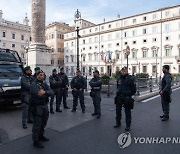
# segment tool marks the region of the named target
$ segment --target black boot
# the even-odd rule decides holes
[[[164,116],[165,115],[161,115],[160,118],[163,118]]]
[[[56,111],[57,112],[61,112],[63,111],[57,108]]]
[[[163,121],[168,121],[169,120],[169,116],[162,116],[164,117],[160,120]]]
[[[48,138],[44,136],[40,136],[39,139],[39,140],[44,141],[49,141],[49,139]]]
[[[25,124],[23,124],[23,129],[27,129],[27,125]]]
[[[33,144],[35,147],[40,148],[44,148],[44,147],[40,141],[34,141]]]
[[[71,109],[67,106],[64,106],[64,109]]]
[[[130,126],[126,126],[125,131],[129,131],[130,130]]]
[[[113,127],[115,128],[117,128],[121,127],[121,122],[120,122],[116,123],[117,124]]]

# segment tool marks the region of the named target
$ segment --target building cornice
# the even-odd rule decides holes
[[[120,31],[134,28],[145,26],[156,24],[162,23],[166,22],[180,19],[180,14],[179,16],[167,18],[165,19],[161,19],[154,21],[152,21],[144,23],[132,25],[118,28],[113,29],[99,32],[89,34],[85,35],[81,35],[81,38],[89,37],[92,36],[104,34],[112,32]],[[73,38],[65,39],[65,41],[68,41],[76,39],[76,37],[71,37]],[[73,32],[75,32],[74,30]]]

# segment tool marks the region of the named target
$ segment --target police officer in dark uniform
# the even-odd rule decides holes
[[[67,105],[66,99],[68,94],[69,81],[67,76],[64,72],[64,68],[63,67],[60,69],[60,73],[58,75],[62,81],[62,83],[60,89],[60,105],[62,101],[63,98],[63,103],[64,109],[70,109]]]
[[[160,117],[162,121],[166,121],[169,120],[169,111],[171,99],[171,95],[172,91],[171,87],[172,77],[170,73],[169,72],[169,67],[168,65],[164,65],[162,70],[164,74],[163,78],[162,79],[161,89],[159,93],[160,93],[161,97],[162,109],[164,114],[161,116]]]
[[[48,86],[46,82],[44,82],[44,72],[40,70],[41,71],[37,72],[37,79],[31,84],[30,89],[31,98],[30,101],[32,105],[32,110],[34,122],[33,123],[32,133],[33,145],[38,148],[42,148],[44,147],[41,143],[40,141],[49,141],[49,139],[44,136],[44,129],[47,123],[47,122],[49,115],[48,109],[48,105],[47,105],[49,100],[48,99],[49,96],[53,95],[53,93],[49,86]]]
[[[27,120],[29,124],[33,122],[32,117],[31,107],[29,103],[30,97],[30,86],[33,81],[34,80],[32,75],[32,71],[30,67],[31,66],[26,66],[24,69],[24,74],[21,79],[21,96],[23,105],[22,116],[22,125],[25,130],[27,127]]]
[[[99,71],[97,70],[96,69],[93,73],[94,79],[93,77],[89,83],[89,84],[91,87],[90,97],[91,96],[93,100],[94,110],[94,114],[93,112],[92,116],[97,116],[97,118],[100,118],[101,116],[101,108],[100,104],[101,100],[101,92],[102,80],[99,76]]]
[[[83,113],[85,113],[84,95],[84,90],[85,90],[87,86],[87,82],[85,78],[82,76],[81,75],[81,71],[79,70],[77,70],[76,75],[72,80],[71,83],[72,92],[73,96],[73,107],[72,112],[75,112],[76,110],[76,108],[78,104],[78,99],[79,97],[81,108]]]
[[[60,109],[60,89],[62,82],[58,75],[57,74],[57,70],[55,69],[52,70],[52,74],[49,78],[49,81],[51,89],[52,89],[54,94],[51,96],[50,105],[50,113],[54,114],[53,107],[54,98],[56,95],[56,112],[62,112]]]
[[[113,127],[116,128],[121,126],[121,121],[122,113],[121,115],[122,105],[125,109],[126,121],[126,126],[125,130],[128,131],[130,130],[131,120],[131,109],[133,109],[134,104],[134,100],[132,98],[132,94],[133,96],[136,92],[136,87],[135,82],[133,77],[128,74],[128,70],[127,67],[123,67],[121,70],[121,76],[118,78],[117,83],[117,91],[115,99],[116,109],[116,125]]]
[[[36,79],[37,73],[38,72],[40,71],[40,67],[35,67],[34,70],[34,76],[33,74],[34,81]]]

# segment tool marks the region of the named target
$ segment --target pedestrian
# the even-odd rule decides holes
[[[41,69],[38,73],[37,71],[37,77],[35,81],[31,84],[30,89],[31,98],[30,101],[32,105],[32,110],[34,122],[33,121],[32,135],[33,145],[38,148],[42,148],[44,147],[40,141],[49,141],[49,139],[44,136],[44,129],[47,123],[49,115],[48,109],[48,105],[47,105],[49,100],[49,96],[53,95],[53,93],[51,89],[44,80],[44,73]]]
[[[101,98],[101,92],[102,80],[99,76],[99,72],[100,71],[96,70],[93,72],[93,76],[94,76],[89,83],[90,87],[91,85],[91,89],[90,96],[92,97],[94,108],[94,114],[93,112],[92,116],[97,116],[97,118],[100,118],[101,116],[101,104],[100,106]]]
[[[76,108],[78,104],[78,97],[80,101],[80,104],[82,110],[82,113],[85,113],[85,109],[84,96],[84,90],[85,90],[87,86],[87,82],[85,78],[82,76],[81,75],[81,71],[79,70],[77,70],[76,75],[72,80],[71,83],[72,92],[73,96],[73,109],[70,111],[75,112],[76,110]]]
[[[169,111],[171,99],[171,95],[172,91],[171,87],[172,77],[170,73],[169,72],[169,67],[168,65],[164,65],[162,70],[164,74],[163,79],[162,77],[161,89],[159,93],[160,93],[161,97],[161,101],[162,105],[163,115],[161,116],[160,117],[162,121],[166,121],[169,120]]]
[[[67,104],[66,97],[67,99],[68,93],[69,81],[67,76],[64,72],[64,68],[62,66],[60,69],[60,73],[58,75],[62,81],[62,83],[60,87],[60,105],[63,99],[63,103],[64,109],[70,109]]]
[[[26,66],[24,69],[24,73],[21,79],[21,97],[23,105],[22,112],[22,126],[25,130],[27,127],[27,122],[30,123],[34,122],[33,121],[32,118],[32,114],[31,107],[29,102],[30,98],[30,85],[32,84],[33,80],[34,80],[32,75],[32,71],[30,67],[31,66]]]
[[[131,122],[131,109],[133,109],[134,105],[134,99],[132,97],[136,92],[136,85],[134,79],[131,75],[128,74],[128,69],[127,67],[123,67],[121,70],[121,76],[118,78],[117,83],[117,90],[115,99],[116,111],[116,126],[115,124],[114,128],[117,128],[121,126],[121,118],[122,116],[121,111],[123,106],[125,110],[126,122],[126,126],[125,130],[128,131],[130,130]]]
[[[60,89],[62,82],[58,75],[57,74],[57,70],[55,69],[52,70],[52,75],[50,75],[49,80],[50,86],[53,91],[53,95],[51,96],[50,105],[50,113],[54,114],[53,107],[54,98],[56,95],[56,112],[62,112],[60,109]]]

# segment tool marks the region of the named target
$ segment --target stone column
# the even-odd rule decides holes
[[[32,41],[29,48],[28,57],[28,63],[31,67],[33,69],[38,66],[49,76],[51,73],[52,66],[51,63],[51,49],[46,46],[45,41],[45,23],[46,5],[46,0],[32,0],[32,26],[31,33]]]

